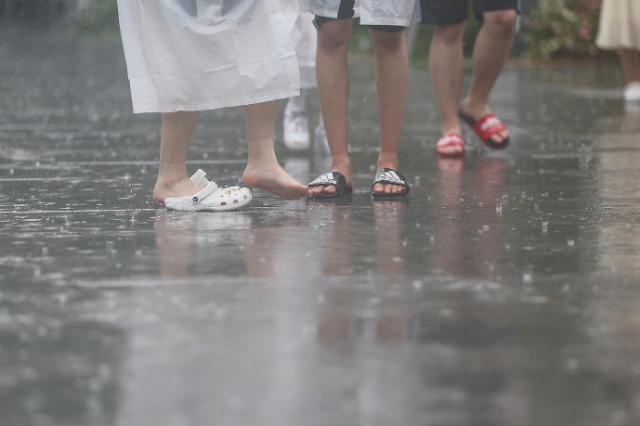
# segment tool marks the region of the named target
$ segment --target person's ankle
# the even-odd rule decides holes
[[[185,172],[184,174],[180,173],[181,174],[163,174],[158,176],[156,180],[155,187],[163,189],[169,189],[180,183],[189,179],[188,175]]]
[[[344,173],[350,173],[351,169],[351,162],[350,158],[348,154],[341,154],[332,156],[332,162],[331,169],[337,171]]]
[[[277,159],[273,145],[273,139],[266,139],[259,141],[249,142],[248,147],[248,163],[266,163],[277,162]]]
[[[398,156],[397,152],[381,152],[378,157],[377,166],[379,168],[386,168],[397,169],[399,164]]]
[[[462,130],[461,125],[457,124],[455,125],[447,126],[442,128],[441,130],[442,132],[442,136],[447,136],[453,134],[457,134],[461,135],[462,134]]]
[[[462,106],[463,111],[468,114],[481,114],[488,110],[488,104],[486,100],[479,100],[475,99],[468,95],[463,101]]]

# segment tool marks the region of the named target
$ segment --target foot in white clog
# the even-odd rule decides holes
[[[235,186],[231,187],[219,187],[215,182],[207,181],[205,171],[197,170],[190,179],[201,191],[189,196],[177,197],[166,197],[162,203],[167,209],[172,210],[193,212],[202,211],[220,212],[236,210],[247,205],[252,199],[252,194],[250,189]]]

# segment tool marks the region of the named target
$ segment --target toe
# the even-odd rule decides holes
[[[327,193],[333,194],[334,193],[338,190],[337,189],[334,185],[332,185],[324,187],[324,192]]]
[[[379,183],[378,183],[374,185],[373,190],[374,192],[379,193],[383,193],[384,191],[384,185]]]
[[[384,192],[388,194],[393,192],[393,185],[387,185],[386,184]]]
[[[496,144],[502,144],[508,137],[508,132],[504,131],[493,135],[492,136],[492,141]]]

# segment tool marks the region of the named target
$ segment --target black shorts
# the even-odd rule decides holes
[[[474,14],[477,20],[482,22],[484,13],[489,12],[507,10],[516,10],[519,14],[519,0],[419,0],[421,11],[421,23],[440,26],[458,24],[466,21],[468,16],[469,2],[473,3]]]
[[[315,26],[318,30],[324,23],[335,20],[353,19],[355,15],[354,4],[355,6],[355,0],[341,0],[337,18],[331,18],[319,16],[315,16],[314,23]],[[403,31],[406,28],[401,26],[381,25],[369,25],[368,28],[376,31],[395,32]]]

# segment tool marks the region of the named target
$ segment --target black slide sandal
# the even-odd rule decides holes
[[[372,196],[376,199],[394,199],[406,197],[410,193],[410,188],[405,176],[397,170],[388,168],[385,168],[377,170],[372,187]],[[373,189],[376,184],[389,184],[404,187],[403,191],[395,193],[377,192],[373,191]]]
[[[323,186],[330,186],[332,185],[336,187],[336,192],[332,193],[328,193],[324,192],[311,195],[307,198],[314,200],[326,200],[339,199],[353,195],[352,194],[352,187],[347,186],[345,177],[342,173],[333,171],[333,172],[326,173],[320,176],[307,185],[311,188]]]

